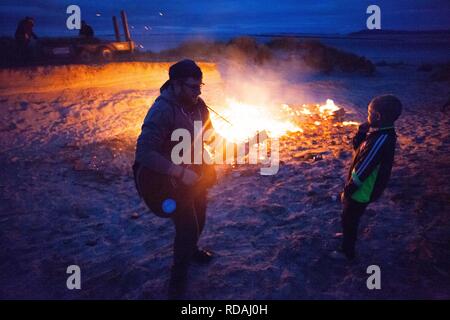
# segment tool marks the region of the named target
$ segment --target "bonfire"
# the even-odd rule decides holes
[[[231,99],[227,99],[225,105],[213,108],[211,114],[211,120],[218,134],[228,141],[239,144],[247,142],[256,142],[258,149],[267,150],[267,152],[258,152],[258,159],[262,164],[270,154],[270,144],[268,147],[264,139],[255,140],[254,137],[260,137],[262,132],[267,134],[269,143],[274,140],[287,141],[293,138],[318,137],[324,139],[329,138],[345,127],[352,126],[356,126],[360,123],[346,119],[347,114],[344,108],[337,106],[332,99],[327,99],[325,104],[310,104],[294,105],[282,104],[269,106],[255,105]]]

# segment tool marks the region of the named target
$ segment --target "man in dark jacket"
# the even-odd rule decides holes
[[[355,245],[357,238],[357,232],[359,221],[368,204],[378,199],[386,187],[389,180],[393,163],[396,141],[396,135],[394,125],[401,113],[402,105],[398,98],[392,95],[384,95],[375,98],[371,101],[368,107],[368,121],[360,125],[357,133],[353,140],[353,147],[355,152],[343,193],[341,195],[341,200],[343,204],[343,212],[341,218],[343,233],[342,251],[349,260],[355,258]]]
[[[183,293],[186,286],[188,268],[191,262],[206,263],[212,259],[213,254],[206,250],[199,249],[197,243],[205,223],[207,190],[215,181],[214,167],[192,161],[188,164],[175,164],[172,152],[177,142],[172,140],[174,131],[178,129],[187,130],[192,138],[189,145],[194,146],[194,139],[201,139],[200,151],[204,152],[202,135],[205,130],[212,129],[207,106],[200,97],[202,82],[202,70],[191,60],[183,60],[169,67],[169,79],[160,89],[161,93],[150,109],[144,121],[141,133],[137,141],[135,163],[133,167],[138,192],[152,212],[161,217],[170,217],[175,226],[174,257],[169,288],[169,298],[179,298]],[[195,121],[201,121],[203,128],[200,133],[200,137],[196,137]],[[191,154],[193,159],[195,151],[193,147]]]

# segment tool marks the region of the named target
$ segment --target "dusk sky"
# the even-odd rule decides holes
[[[67,30],[65,24],[67,18],[66,9],[69,4],[76,4],[80,6],[83,19],[87,20],[99,34],[112,32],[111,15],[120,15],[120,9],[126,9],[134,33],[209,33],[232,32],[237,34],[282,32],[309,33],[346,33],[360,30],[365,28],[367,16],[366,9],[371,3],[381,6],[382,29],[420,30],[441,29],[450,29],[450,0],[402,0],[390,1],[346,0],[339,1],[323,0],[281,0],[277,1],[261,0],[197,0],[193,1],[171,0],[154,0],[150,1],[136,0],[95,1],[89,0],[64,1],[58,0],[2,0],[0,6],[0,35],[13,35],[18,20],[28,15],[34,17],[36,21],[35,32],[41,35],[75,35],[77,32]]]

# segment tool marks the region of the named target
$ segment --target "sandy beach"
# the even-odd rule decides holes
[[[235,70],[219,63],[203,63],[205,88],[202,96],[207,103],[219,107],[224,95],[235,94],[237,98],[244,98],[239,89],[248,80],[247,96],[257,86],[271,86],[269,100],[289,105],[292,110],[301,110],[303,104],[323,104],[329,98],[346,111],[346,121],[364,122],[368,102],[376,95],[390,93],[397,95],[404,104],[404,112],[397,123],[398,145],[390,184],[380,200],[370,206],[362,220],[358,245],[358,259],[353,263],[332,260],[328,255],[340,245],[334,236],[340,229],[341,204],[336,198],[342,187],[352,154],[350,140],[356,128],[327,120],[316,126],[306,125],[304,116],[291,117],[304,131],[283,136],[280,141],[280,170],[275,176],[261,176],[256,165],[220,166],[218,184],[210,190],[207,224],[200,244],[215,251],[218,257],[208,266],[192,266],[187,299],[450,299],[450,152],[450,111],[439,110],[449,97],[448,82],[430,81],[430,73],[418,71],[418,65],[380,66],[372,76],[335,73],[326,75],[303,71],[302,67],[280,65],[269,72],[262,67],[244,66],[239,71],[249,79],[233,77]],[[144,117],[166,79],[170,63],[125,62],[102,65],[77,65],[6,69],[0,71],[0,299],[165,299],[172,256],[173,227],[171,222],[151,214],[136,194],[130,168],[134,160],[135,142]],[[81,266],[83,289],[71,291],[66,288],[66,267],[73,264]],[[382,272],[382,290],[367,290],[368,265],[379,265]]]

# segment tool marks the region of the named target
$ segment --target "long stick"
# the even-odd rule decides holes
[[[208,106],[207,105],[208,109],[210,109],[212,111],[221,118],[225,121],[232,126],[234,126],[234,125],[220,114],[216,111],[210,107]]]

